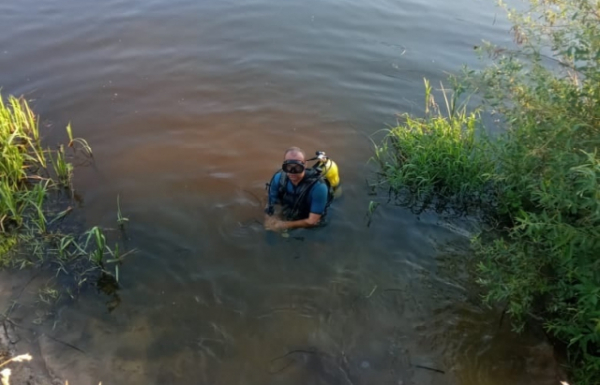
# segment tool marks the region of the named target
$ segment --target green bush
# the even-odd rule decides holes
[[[480,259],[479,281],[486,289],[486,300],[492,303],[503,303],[511,315],[516,329],[521,330],[529,317],[542,320],[546,330],[567,346],[574,377],[581,384],[600,384],[600,158],[597,153],[600,143],[600,7],[596,0],[551,0],[547,1],[531,1],[531,8],[526,12],[509,11],[517,46],[514,50],[485,44],[480,52],[489,54],[487,67],[481,71],[466,70],[459,85],[483,95],[482,111],[497,118],[499,137],[491,142],[472,133],[470,127],[481,127],[481,118],[467,124],[464,112],[457,120],[452,113],[445,119],[438,116],[417,119],[409,118],[405,124],[391,130],[386,141],[375,150],[384,176],[396,193],[406,187],[418,196],[422,191],[442,200],[455,197],[468,198],[492,215],[497,228],[493,233],[482,234],[472,242]],[[452,133],[447,134],[439,129],[440,121]],[[423,127],[415,131],[415,121]],[[485,200],[473,199],[485,195]]]

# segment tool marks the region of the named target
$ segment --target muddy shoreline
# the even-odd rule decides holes
[[[63,348],[62,343],[36,327],[51,316],[51,306],[40,301],[39,292],[47,283],[51,276],[36,271],[22,270],[5,270],[0,272],[0,362],[4,362],[12,357],[28,353],[34,358],[28,362],[11,362],[4,367],[11,369],[10,384],[15,385],[27,384],[32,385],[63,385],[67,379],[56,368],[55,356],[54,352]]]

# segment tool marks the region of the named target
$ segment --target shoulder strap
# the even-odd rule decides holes
[[[298,208],[297,207],[306,197],[317,183],[323,179],[316,170],[307,167],[305,176],[302,182],[304,187],[301,191],[297,201],[296,202],[294,209]]]
[[[306,194],[310,192],[316,183],[320,181],[326,183],[329,190],[329,185],[326,180],[320,175],[319,171],[312,168],[307,168],[305,176],[303,182],[306,186],[301,193],[300,198],[303,198]],[[278,187],[278,195],[281,199],[287,191],[286,187],[287,187],[288,178],[286,173],[281,170],[278,172],[280,175]]]
[[[285,173],[281,170],[277,173],[281,176],[279,177],[278,192],[278,196],[281,200],[286,191],[286,186],[288,178],[287,177],[286,173]]]

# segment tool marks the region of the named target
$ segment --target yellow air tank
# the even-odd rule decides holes
[[[317,168],[321,170],[323,177],[327,179],[331,187],[335,190],[339,186],[340,182],[339,172],[337,164],[329,158],[328,158],[324,152],[318,152],[317,157],[319,160]]]

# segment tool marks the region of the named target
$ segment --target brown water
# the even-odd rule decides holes
[[[40,352],[48,357],[55,373],[75,384],[320,384],[554,384],[544,346],[537,337],[512,335],[496,311],[483,309],[461,266],[467,253],[465,231],[448,225],[435,215],[419,216],[389,205],[381,206],[369,228],[365,216],[370,197],[365,182],[373,149],[369,137],[394,121],[396,112],[421,112],[424,76],[436,82],[465,63],[478,65],[471,48],[483,39],[507,42],[509,26],[489,2],[470,0],[278,1],[106,0],[0,1],[0,82],[4,94],[25,94],[45,120],[48,144],[64,139],[63,128],[70,120],[77,134],[88,139],[96,154],[95,167],[77,169],[75,185],[82,197],[86,224],[115,228],[116,194],[129,220],[127,247],[139,249],[121,269],[121,304],[110,314],[104,304],[106,298],[90,291],[36,330],[80,348],[83,352],[41,339]],[[284,148],[293,145],[329,153],[340,167],[345,194],[333,206],[330,226],[314,231],[295,231],[289,239],[266,233],[260,225],[265,183],[279,164]]]

